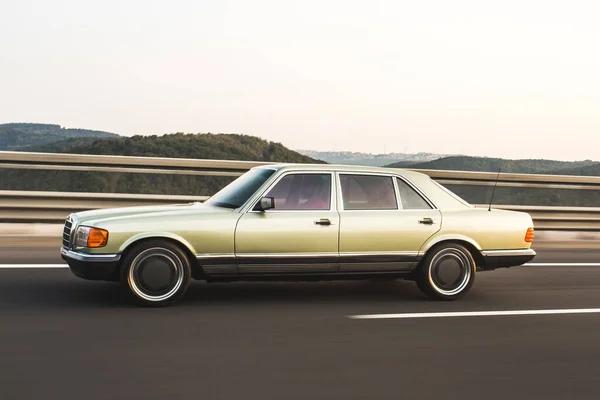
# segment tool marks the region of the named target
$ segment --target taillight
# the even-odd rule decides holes
[[[532,228],[528,228],[525,237],[525,242],[531,243],[532,241],[533,243],[534,235],[534,229]]]

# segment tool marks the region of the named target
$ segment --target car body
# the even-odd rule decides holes
[[[182,204],[99,209],[70,214],[65,222],[61,255],[76,276],[93,280],[120,281],[129,293],[142,304],[157,306],[172,304],[182,297],[192,279],[214,282],[252,280],[317,280],[395,278],[414,280],[425,294],[434,299],[451,300],[463,297],[471,288],[476,272],[521,265],[533,259],[537,253],[531,248],[534,222],[528,213],[474,207],[423,173],[401,169],[319,164],[275,164],[252,168],[204,202]]]

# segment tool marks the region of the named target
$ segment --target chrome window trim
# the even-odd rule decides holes
[[[440,209],[428,196],[409,179],[397,172],[379,172],[356,170],[348,171],[344,171],[337,169],[331,170],[298,168],[290,169],[284,169],[276,167],[266,166],[253,167],[274,170],[275,172],[248,200],[245,204],[232,211],[236,211],[242,214],[251,212],[258,213],[262,212],[252,210],[261,197],[266,193],[281,179],[288,174],[297,173],[328,174],[334,174],[336,178],[332,180],[332,202],[329,210],[269,210],[265,212],[320,212],[343,211],[347,212],[368,211],[374,212],[389,211],[418,211],[431,210],[440,211]],[[341,201],[341,183],[339,179],[339,175],[344,173],[349,174],[367,175],[386,176],[401,179],[421,196],[431,207],[431,209],[414,209],[406,210],[401,207],[401,200],[398,192],[396,197],[399,209],[371,210],[344,210]],[[444,187],[433,181],[444,190]],[[395,187],[398,185],[394,182]]]
[[[397,212],[401,210],[401,206],[399,202],[399,198],[395,183],[393,178],[393,174],[387,173],[371,172],[349,171],[336,171],[337,184],[339,192],[338,197],[339,201],[338,208],[339,211],[352,212]],[[359,209],[355,210],[345,209],[343,203],[343,194],[341,182],[341,175],[361,175],[374,176],[387,177],[391,179],[394,188],[394,192],[396,199],[396,209]]]
[[[405,177],[395,173],[393,174],[395,178],[400,179],[410,187],[417,192],[417,194],[421,196],[425,202],[429,204],[431,208],[429,209],[408,209],[405,211],[412,211],[435,210],[439,210],[439,207],[438,207],[424,194],[422,190],[421,190],[414,184],[408,179]]]
[[[399,188],[397,181],[397,177],[392,176],[392,178],[396,199],[398,210],[404,210],[402,203],[402,198],[401,200]]]
[[[515,250],[493,250],[481,251],[482,256],[503,257],[526,256],[534,256],[537,254],[534,249],[519,249]]]
[[[71,250],[61,247],[61,255],[74,260],[86,262],[115,262],[120,260],[121,256],[120,254],[95,254],[83,253]]]
[[[427,211],[429,210],[440,211],[439,207],[425,195],[425,193],[421,190],[407,178],[397,173],[393,172],[388,173],[382,172],[338,171],[336,172],[337,178],[337,183],[339,192],[338,195],[338,210],[348,212],[381,212],[385,211],[390,212],[413,211]],[[343,196],[340,177],[341,174],[358,175],[365,175],[384,176],[392,178],[394,185],[398,209],[375,209],[353,210],[348,210],[343,207]],[[404,209],[402,206],[399,190],[396,179],[400,179],[416,192],[431,208],[413,209]]]
[[[242,211],[242,213],[307,213],[330,212],[337,210],[336,205],[337,186],[335,183],[335,171],[293,169],[281,172],[280,174],[274,176],[272,182],[266,186],[266,189],[261,190],[257,190],[258,195],[253,196],[249,201],[249,206],[246,206]],[[285,177],[292,174],[310,174],[331,175],[330,209],[312,210],[278,210],[274,209],[263,211],[253,210],[253,209],[263,196],[271,190]]]

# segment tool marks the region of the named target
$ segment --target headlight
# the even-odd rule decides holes
[[[90,227],[83,226],[78,228],[75,241],[76,245],[85,247],[96,248],[105,246],[107,242],[108,238],[108,231],[102,229]]]

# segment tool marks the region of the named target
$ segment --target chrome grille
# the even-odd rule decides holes
[[[70,248],[71,242],[71,235],[72,227],[73,223],[69,217],[65,222],[63,231],[62,242],[64,247],[69,248]]]

